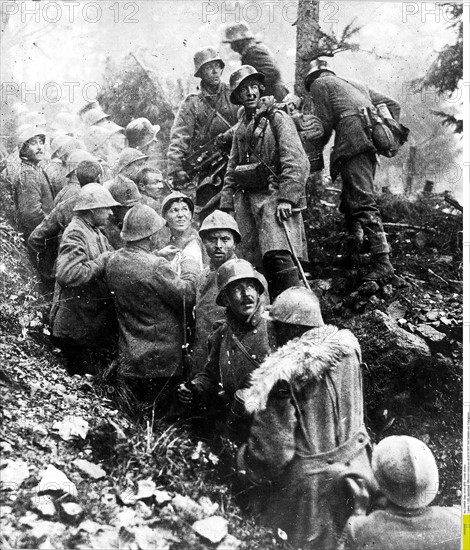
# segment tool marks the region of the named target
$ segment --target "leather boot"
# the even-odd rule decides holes
[[[375,281],[384,284],[392,278],[394,274],[394,269],[390,261],[389,254],[382,254],[374,255],[372,258],[372,262],[371,266],[368,271],[364,273],[361,277],[361,281]]]

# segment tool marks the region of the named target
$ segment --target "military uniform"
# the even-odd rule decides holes
[[[106,277],[113,296],[119,323],[119,374],[140,402],[155,401],[156,410],[160,413],[170,415],[175,412],[176,398],[176,388],[183,380],[183,356],[182,352],[184,327],[184,309],[191,311],[195,298],[195,282],[198,271],[192,260],[184,260],[181,265],[181,276],[177,275],[165,259],[160,258],[132,243],[127,243],[126,247],[114,253],[107,266]]]
[[[61,190],[67,183],[67,175],[68,169],[61,161],[57,159],[50,162],[46,165],[44,170],[51,184],[53,190],[54,198]]]
[[[184,169],[183,162],[190,153],[228,129],[228,125],[215,114],[215,110],[220,113],[231,126],[237,122],[237,107],[230,102],[230,89],[225,83],[221,83],[217,94],[212,94],[202,86],[200,92],[188,95],[181,105],[175,118],[170,135],[170,143],[168,151],[168,173],[171,174]]]
[[[219,389],[223,388],[225,399],[228,404],[232,403],[236,391],[248,385],[249,375],[259,365],[270,351],[268,339],[267,321],[261,317],[264,308],[260,300],[256,313],[247,322],[241,323],[226,309],[225,320],[211,336],[210,341],[208,358],[203,372],[199,373],[191,382],[194,393],[201,399],[209,402],[214,399]]]
[[[349,550],[365,550],[373,548],[383,550],[422,550],[430,548],[434,550],[461,550],[460,536],[462,526],[460,509],[445,507],[428,507],[413,509],[405,509],[390,505],[384,510],[378,510],[367,516],[354,516],[349,519],[346,531],[344,545],[340,549]]]
[[[323,145],[328,142],[334,129],[335,141],[331,155],[330,170],[333,181],[340,173],[343,185],[340,210],[345,216],[348,229],[352,232],[359,224],[369,241],[372,255],[389,254],[389,248],[374,194],[374,180],[377,163],[376,156],[376,149],[366,133],[360,114],[361,108],[371,108],[380,103],[386,103],[394,118],[398,120],[400,112],[400,105],[392,99],[355,81],[343,79],[330,72],[322,72],[313,82],[310,87],[317,115],[324,125]]]
[[[280,70],[275,62],[273,53],[264,44],[253,40],[247,44],[246,48],[241,53],[241,65],[250,65],[265,76],[265,89],[262,95],[267,96],[274,96],[277,101],[282,101],[287,94],[288,90],[282,81]]]
[[[91,225],[79,215],[75,215],[65,231],[60,244],[56,270],[56,284],[51,314],[52,333],[55,343],[65,351],[71,360],[79,359],[79,355],[86,350],[96,350],[99,355],[113,347],[116,335],[116,320],[111,295],[104,279],[105,264],[112,249],[105,235],[97,228]]]
[[[348,516],[346,484],[342,482],[347,475],[359,475],[372,483],[372,474],[368,452],[369,439],[364,426],[364,420],[360,347],[355,337],[348,330],[339,330],[333,326],[324,325],[312,329],[277,350],[252,374],[250,386],[242,392],[246,410],[254,416],[247,444],[239,450],[239,466],[255,485],[251,494],[253,511],[260,516],[263,525],[284,530],[293,549],[305,545],[324,550],[334,550]]]
[[[22,231],[26,241],[34,229],[45,217],[53,208],[53,200],[54,195],[52,187],[42,167],[22,158],[21,164],[13,182],[13,195],[18,226],[20,231]]]
[[[289,201],[296,211],[286,223],[289,231],[296,255],[301,259],[307,260],[306,238],[300,209],[304,209],[306,204],[305,193],[305,184],[309,170],[309,163],[292,120],[285,112],[276,110],[269,118],[263,117],[255,131],[255,119],[248,119],[244,112],[235,131],[221,198],[221,209],[235,212],[235,217],[240,229],[242,240],[238,248],[238,255],[256,266],[262,266],[263,258],[267,252],[280,250],[291,251],[283,228],[276,218],[276,211],[279,201]],[[247,164],[247,158],[253,163],[258,161],[259,156],[271,168],[277,177],[269,175],[267,188],[259,191],[242,190],[237,184],[235,170],[238,165]],[[261,131],[258,138],[254,140],[253,148],[257,155],[252,154],[249,146],[254,131],[258,132],[260,127]]]

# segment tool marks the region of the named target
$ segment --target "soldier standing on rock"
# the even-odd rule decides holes
[[[173,178],[173,185],[194,199],[196,194],[195,185],[191,183],[191,179],[187,172],[189,157],[195,157],[196,163],[198,151],[214,138],[225,132],[237,122],[237,107],[230,102],[230,88],[220,80],[225,64],[214,48],[206,47],[196,52],[194,56],[195,72],[194,76],[201,79],[200,92],[188,95],[181,105],[176,116],[170,135],[170,143],[168,151],[168,175]],[[211,174],[203,171],[198,174],[197,184]],[[197,210],[204,206],[196,201]]]
[[[324,126],[323,145],[327,144],[334,129],[335,141],[331,156],[330,171],[333,182],[339,174],[342,179],[342,196],[340,211],[344,213],[348,230],[348,250],[352,256],[357,256],[362,250],[364,238],[369,242],[372,259],[372,267],[360,275],[362,281],[388,282],[395,272],[389,258],[390,250],[374,195],[374,178],[377,165],[376,148],[367,134],[365,124],[360,112],[364,109],[375,109],[375,106],[382,103],[386,104],[394,119],[398,121],[400,110],[399,104],[394,100],[355,81],[338,77],[331,69],[326,60],[319,58],[312,62],[310,70],[305,78],[305,87],[312,95],[317,115]]]

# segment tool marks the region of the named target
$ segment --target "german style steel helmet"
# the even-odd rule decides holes
[[[247,279],[256,283],[260,294],[264,293],[264,287],[258,275],[251,264],[247,261],[242,259],[233,259],[226,262],[218,269],[217,274],[218,296],[217,294],[216,303],[223,306],[222,295],[230,284],[243,279]]]
[[[264,85],[265,81],[265,77],[263,73],[258,72],[255,68],[249,65],[243,65],[240,67],[231,74],[229,83],[231,92],[230,96],[230,100],[233,104],[238,105],[242,104],[241,103],[236,96],[236,92],[245,79],[251,77],[255,77],[260,83]]]
[[[307,91],[309,91],[310,86],[315,79],[323,72],[330,72],[334,74],[327,59],[323,57],[319,57],[311,61],[309,70],[304,80],[304,84]]]
[[[89,183],[80,189],[78,196],[77,201],[73,210],[76,211],[81,211],[90,210],[98,208],[109,208],[120,205],[104,187],[98,183]]]
[[[235,242],[238,243],[241,241],[241,235],[239,231],[238,224],[232,216],[220,210],[216,210],[205,218],[199,230],[199,237],[204,238],[207,234],[207,233],[213,230],[230,230],[234,234]]]
[[[123,228],[120,235],[123,240],[129,242],[140,240],[151,236],[161,229],[165,224],[164,219],[150,207],[142,204],[135,204],[126,214],[123,221]]]
[[[307,326],[308,327],[318,327],[324,325],[323,319],[321,313],[319,301],[315,294],[307,288],[298,286],[289,288],[281,293],[275,300],[270,310],[262,315],[267,319],[287,324]]]
[[[227,26],[225,30],[225,40],[223,40],[223,43],[231,43],[240,40],[255,38],[254,34],[248,25],[244,22],[240,22],[232,25]]]
[[[215,49],[211,47],[206,47],[197,51],[194,55],[194,62],[195,70],[194,77],[200,77],[200,71],[202,67],[211,62],[219,62],[223,69],[225,66],[225,64]]]

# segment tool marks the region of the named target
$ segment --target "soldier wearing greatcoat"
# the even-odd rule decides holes
[[[241,56],[241,65],[250,65],[265,76],[265,89],[262,95],[269,96],[273,96],[279,102],[283,100],[288,91],[282,80],[280,70],[275,60],[272,52],[261,42],[256,40],[252,31],[248,25],[242,21],[228,26],[225,31],[225,38],[224,43],[228,43],[233,50]]]
[[[367,133],[366,124],[361,114],[362,109],[373,109],[380,104],[386,105],[394,119],[398,121],[400,113],[400,105],[389,97],[351,79],[340,78],[331,69],[326,61],[320,58],[312,62],[310,70],[305,78],[305,87],[312,95],[316,113],[325,128],[321,144],[326,145],[334,130],[335,140],[330,162],[330,171],[333,181],[340,174],[342,181],[342,195],[340,211],[344,213],[349,235],[348,249],[353,258],[363,251],[363,241],[367,238],[372,258],[371,268],[361,273],[361,280],[372,280],[385,282],[393,276],[394,271],[389,258],[390,251],[380,214],[374,195],[374,180],[377,164],[376,148]]]
[[[277,297],[267,317],[271,320],[277,350],[266,358],[261,367],[252,373],[249,387],[241,392],[246,411],[252,415],[252,423],[247,443],[239,450],[239,468],[254,485],[251,494],[251,503],[255,514],[259,515],[263,525],[284,530],[293,549],[306,546],[325,550],[334,550],[351,510],[348,506],[349,492],[348,478],[359,476],[372,486],[372,474],[369,459],[369,440],[364,422],[360,345],[352,333],[323,323],[318,300],[312,292],[300,286],[287,290]]]
[[[65,230],[61,240],[56,267],[56,284],[50,317],[53,341],[64,353],[67,359],[67,370],[71,374],[97,373],[105,364],[112,352],[116,336],[116,319],[110,293],[104,277],[106,264],[113,249],[102,230],[112,212],[111,207],[119,205],[99,183],[90,183],[80,190],[74,209],[74,217]]]
[[[264,75],[258,72],[252,66],[243,66],[230,75],[231,101],[237,105],[243,105],[244,109],[235,131],[221,198],[221,209],[234,215],[240,229],[242,240],[238,249],[239,255],[262,270],[268,281],[270,293],[272,299],[285,289],[299,284],[298,272],[292,256],[291,247],[299,259],[307,260],[306,240],[301,211],[306,206],[305,185],[309,170],[309,163],[293,121],[287,113],[279,109],[261,110],[263,103],[261,96],[264,89]]]
[[[53,209],[54,193],[51,183],[40,163],[44,159],[45,133],[36,126],[25,126],[18,137],[18,145],[21,162],[19,169],[15,174],[12,184],[13,199],[17,224],[26,241],[33,230],[46,216]]]
[[[183,355],[185,311],[190,312],[195,302],[195,289],[198,267],[191,259],[183,258],[179,276],[172,268],[168,261],[153,254],[155,235],[164,224],[164,220],[152,208],[138,203],[128,211],[124,219],[121,234],[125,246],[112,255],[106,267],[106,278],[114,299],[119,325],[119,373],[140,400],[156,400],[156,406],[160,413],[170,413],[176,394],[176,384],[183,382]]]
[[[194,56],[195,77],[201,78],[200,91],[187,96],[180,107],[174,121],[170,136],[170,143],[167,155],[168,159],[168,174],[173,180],[175,187],[190,195],[193,201],[196,197],[195,192],[195,185],[190,182],[190,178],[186,170],[188,157],[220,134],[224,133],[237,122],[237,107],[230,102],[230,88],[221,81],[221,75],[225,65],[214,48],[206,47],[196,52]],[[209,173],[200,173],[196,183],[200,183]],[[197,206],[205,206],[196,201]]]

